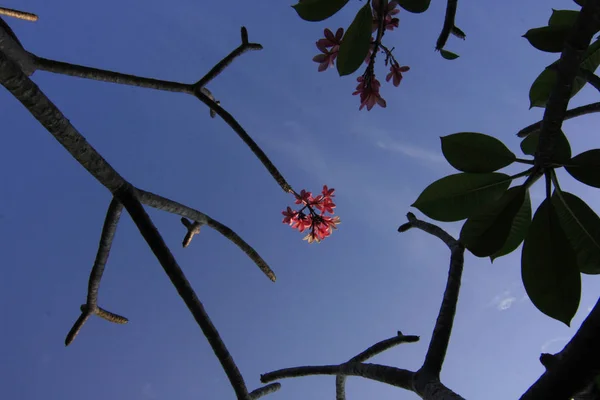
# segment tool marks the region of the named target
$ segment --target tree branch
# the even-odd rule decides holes
[[[411,335],[405,337],[399,330],[397,335],[391,338],[379,342],[375,344],[356,356],[350,359],[347,363],[361,363],[389,349],[402,343],[410,343],[419,341],[419,337]],[[345,386],[346,376],[342,375],[338,375],[336,378],[336,400],[346,400],[345,391]]]
[[[109,206],[102,231],[99,246],[94,264],[89,278],[87,298],[86,304],[81,306],[81,315],[69,332],[65,340],[65,345],[68,346],[75,338],[89,317],[93,314],[95,314],[109,321],[117,323],[125,323],[129,321],[126,318],[102,309],[97,306],[98,293],[101,280],[110,251],[114,237],[121,214],[123,206],[119,201],[113,198]]]
[[[441,32],[437,40],[436,45],[436,50],[441,50],[445,45],[455,25],[455,19],[457,8],[457,0],[447,0],[447,5],[446,10],[443,27]]]
[[[277,391],[281,388],[281,384],[279,383],[273,383],[264,386],[253,391],[249,393],[251,399],[254,400],[269,394]]]
[[[26,12],[21,11],[3,7],[0,7],[0,15],[3,15],[23,20],[34,22],[38,20],[38,16],[32,13]]]
[[[580,116],[595,113],[600,112],[600,102],[596,102],[583,106],[578,107],[567,111],[564,116],[564,120],[566,120]],[[533,124],[532,124],[521,130],[517,133],[517,136],[523,138],[531,134],[538,132],[541,128],[543,121],[539,121]]]
[[[454,238],[442,229],[432,224],[417,219],[412,213],[408,213],[407,216],[409,222],[403,225],[399,230],[405,231],[412,227],[418,228],[437,237],[445,243],[449,248],[451,252],[450,264],[447,283],[439,313],[436,322],[424,363],[419,372],[424,373],[429,379],[439,377],[451,335],[459,293],[464,261],[464,247]]]
[[[242,43],[228,55],[217,64],[202,78],[194,84],[196,90],[205,86],[212,80],[218,76],[226,67],[230,65],[233,60],[248,51],[254,51],[263,49],[262,45],[255,43],[249,43],[248,38],[248,33],[246,28],[242,25],[241,30],[241,39]]]
[[[242,44],[217,64],[204,77],[194,84],[187,84],[142,77],[94,68],[56,61],[34,56],[36,68],[50,72],[120,84],[123,84],[165,91],[184,93],[193,95],[210,108],[212,118],[217,113],[234,130],[260,161],[283,190],[287,193],[293,193],[292,188],[263,151],[235,119],[235,118],[221,107],[212,94],[204,85],[221,73],[235,58],[250,50],[261,50],[262,46],[256,43],[248,43],[247,38],[247,30],[242,26]]]
[[[183,240],[182,245],[184,248],[188,247],[192,239],[195,235],[200,233],[200,230],[202,225],[201,223],[197,221],[191,222],[183,216],[181,219],[182,224],[187,228],[187,232]]]
[[[243,378],[202,305],[173,256],[137,198],[136,189],[119,175],[110,165],[85,139],[59,110],[22,71],[19,67],[4,51],[0,51],[0,81],[63,146],[77,161],[101,183],[110,190],[118,201],[126,208],[142,234],[205,335],[224,369],[239,400],[250,400]],[[90,311],[86,304],[75,327],[80,326],[93,313],[103,314],[105,318],[112,318],[114,314],[103,312],[98,308]],[[0,29],[0,34],[6,35],[5,29]],[[76,332],[69,334],[74,337]],[[7,40],[1,44],[8,44]],[[13,39],[12,45],[16,45]]]
[[[139,189],[137,189],[140,202],[146,205],[191,219],[201,224],[205,224],[220,233],[236,245],[247,254],[250,259],[256,264],[271,281],[275,282],[276,278],[275,274],[261,256],[247,243],[236,233],[231,229],[201,212],[156,194]]]
[[[125,207],[174,286],[192,314],[206,337],[228,377],[230,382],[236,393],[238,400],[250,400],[246,385],[240,372],[220,336],[190,284],[174,257],[136,196],[136,189],[127,183],[114,194]]]
[[[571,33],[566,42],[557,65],[557,77],[556,84],[545,109],[538,145],[535,157],[539,171],[534,172],[539,175],[551,164],[556,142],[561,132],[562,125],[571,95],[574,81],[579,71],[582,58],[594,35],[600,28],[600,1],[590,0],[585,2],[578,16]]]
[[[414,372],[393,367],[376,364],[354,363],[345,363],[338,365],[312,366],[306,366],[282,369],[274,371],[261,375],[261,382],[266,383],[279,379],[316,375],[333,375],[358,376],[377,381],[412,391],[412,379]]]

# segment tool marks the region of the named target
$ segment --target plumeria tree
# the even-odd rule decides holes
[[[460,395],[441,382],[440,375],[451,336],[466,252],[492,260],[510,254],[522,244],[522,279],[530,300],[541,312],[568,325],[579,307],[582,274],[600,274],[600,219],[582,198],[562,190],[555,171],[564,167],[571,177],[589,186],[600,188],[600,149],[592,149],[574,156],[562,127],[564,120],[600,110],[600,102],[568,110],[568,102],[588,82],[600,91],[600,78],[594,73],[600,62],[600,39],[593,39],[600,30],[600,0],[575,0],[581,10],[553,10],[547,25],[527,31],[524,36],[537,50],[560,54],[560,58],[543,70],[530,89],[530,106],[544,108],[544,119],[520,130],[522,159],[496,138],[477,132],[458,132],[442,137],[441,150],[448,163],[460,172],[430,183],[412,205],[430,219],[443,222],[466,220],[457,239],[438,226],[420,219],[410,212],[398,232],[419,229],[441,240],[451,250],[448,278],[440,310],[423,364],[417,371],[364,362],[397,344],[418,342],[419,336],[398,333],[339,364],[286,368],[261,375],[264,385],[250,392],[232,357],[178,263],[142,205],[147,205],[179,216],[185,229],[182,247],[188,247],[203,225],[219,232],[246,253],[270,280],[275,281],[275,274],[254,248],[228,227],[196,209],[137,187],[126,180],[104,159],[30,78],[37,70],[194,96],[210,109],[210,116],[222,118],[262,163],[280,188],[291,195],[296,208],[285,207],[282,222],[305,234],[307,243],[321,242],[336,230],[341,219],[335,215],[335,190],[325,184],[318,195],[306,190],[295,191],[258,145],[206,86],[240,55],[263,46],[249,41],[247,29],[241,28],[241,44],[196,82],[187,84],[142,77],[46,59],[27,51],[5,21],[0,18],[0,83],[33,115],[64,148],[97,180],[112,194],[89,281],[87,297],[64,343],[70,345],[89,318],[95,315],[121,325],[128,319],[98,306],[99,286],[123,208],[128,212],[206,337],[223,368],[239,400],[257,399],[282,387],[276,380],[293,377],[322,374],[335,376],[336,399],[345,400],[345,377],[360,376],[408,390],[425,399],[462,399]],[[360,110],[388,106],[381,94],[381,83],[376,77],[376,60],[383,58],[385,80],[398,88],[409,67],[394,54],[394,47],[383,43],[384,35],[399,30],[402,14],[427,12],[430,0],[369,0],[358,3],[347,0],[303,0],[292,7],[302,19],[313,22],[326,20],[344,7],[357,6],[356,16],[347,28],[324,29],[324,37],[315,42],[320,53],[313,58],[321,73],[335,66],[340,76],[353,74],[366,64],[353,94],[360,97]],[[598,302],[564,350],[556,354],[542,354],[539,359],[547,371],[522,395],[521,399],[590,399],[599,397],[600,351],[600,306]],[[448,0],[442,29],[435,47],[446,60],[456,59],[458,55],[445,49],[450,34],[465,40],[465,34],[456,26],[457,0]],[[543,177],[547,197],[534,213],[529,197],[529,189]],[[0,14],[35,21],[36,15],[0,7]],[[497,172],[517,162],[524,165],[523,171],[513,175]]]

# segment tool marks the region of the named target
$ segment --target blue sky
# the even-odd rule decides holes
[[[251,41],[262,43],[265,50],[244,55],[208,86],[260,145],[295,189],[319,191],[323,184],[336,188],[340,229],[320,245],[307,245],[300,234],[281,224],[281,212],[293,199],[281,191],[265,169],[221,119],[210,119],[206,107],[192,97],[36,72],[33,79],[102,155],[127,179],[139,187],[192,206],[231,227],[255,247],[277,273],[277,283],[271,283],[234,245],[207,228],[185,250],[179,245],[185,232],[177,216],[148,210],[196,290],[252,390],[260,385],[259,374],[284,367],[340,363],[399,330],[422,337],[419,343],[400,346],[376,358],[374,362],[415,369],[421,365],[439,307],[448,267],[448,251],[440,241],[419,231],[395,232],[404,219],[411,203],[428,184],[453,171],[442,159],[438,137],[462,131],[482,132],[499,138],[517,153],[516,131],[542,117],[541,109],[528,110],[528,86],[554,57],[535,50],[521,37],[529,28],[545,25],[552,9],[575,9],[571,0],[460,3],[456,24],[468,34],[466,43],[451,37],[447,48],[462,55],[457,61],[447,62],[432,50],[444,17],[444,2],[434,2],[426,15],[400,14],[400,29],[385,36],[400,62],[412,67],[398,89],[382,81],[382,93],[389,107],[359,112],[354,90],[356,76],[339,78],[334,70],[317,73],[315,42],[325,27],[347,26],[362,3],[353,1],[339,15],[322,23],[304,23],[286,2],[200,2],[191,0],[130,2],[107,0],[94,7],[79,1],[6,0],[2,6],[38,13],[38,23],[6,19],[27,49],[42,57],[158,78],[193,83],[239,43],[239,26],[246,25]],[[3,89],[0,98],[5,145],[0,146],[0,176],[4,189],[0,202],[0,238],[4,263],[0,273],[0,360],[0,397],[20,399],[163,399],[234,398],[234,394],[210,347],[127,214],[122,217],[100,290],[99,305],[131,319],[125,327],[92,317],[73,344],[65,349],[63,339],[80,312],[110,195]],[[580,309],[570,329],[538,312],[526,297],[520,281],[520,250],[493,263],[467,255],[461,296],[442,380],[466,398],[506,399],[518,397],[544,370],[537,360],[540,353],[560,350],[582,321],[600,289],[597,277],[585,277]],[[334,377],[311,377],[282,381],[283,387],[272,399],[335,398]],[[352,377],[347,382],[348,399],[413,399],[415,394]],[[564,123],[574,154],[595,147],[595,115]],[[577,194],[599,213],[597,191],[564,178],[562,188]],[[587,87],[570,103],[573,107],[595,101],[595,93]],[[442,224],[451,234],[458,235],[461,224]],[[539,204],[541,192],[537,186],[532,194],[534,205]]]

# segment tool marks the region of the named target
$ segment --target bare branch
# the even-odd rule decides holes
[[[116,191],[125,181],[110,165],[85,139],[62,113],[44,94],[33,81],[32,81],[20,70],[19,66],[6,56],[4,52],[0,50],[0,83],[8,89],[30,112],[69,152],[87,171],[112,192]]]
[[[32,13],[26,12],[21,11],[3,7],[0,7],[0,15],[3,15],[23,20],[34,22],[38,20],[38,16]]]
[[[199,325],[226,373],[232,386],[236,393],[238,400],[251,400],[242,376],[220,336],[186,277],[158,231],[136,196],[136,189],[127,183],[114,194],[128,211],[142,235],[161,264],[167,275]]]
[[[246,27],[241,27],[241,34],[242,44],[235,49],[217,64],[202,78],[193,86],[197,90],[205,86],[212,80],[218,76],[225,68],[231,64],[233,60],[248,51],[255,51],[263,49],[262,45],[255,43],[248,43],[248,33]]]
[[[144,204],[158,209],[185,217],[195,221],[201,224],[205,224],[210,227],[216,230],[239,247],[240,249],[246,253],[269,279],[275,282],[276,278],[275,274],[264,260],[255,250],[230,228],[213,219],[207,215],[191,208],[156,194],[139,189],[137,189],[140,201]]]
[[[596,102],[569,110],[565,113],[564,120],[566,120],[580,116],[595,113],[600,112],[600,102]],[[541,128],[543,120],[535,123],[524,128],[517,133],[517,136],[523,138],[531,134],[538,132]]]
[[[202,224],[196,221],[192,223],[184,217],[183,218],[182,216],[181,221],[186,228],[187,228],[187,232],[183,240],[182,245],[185,249],[189,245],[192,239],[195,235],[200,233],[200,231]]]
[[[455,18],[457,7],[457,0],[447,0],[447,5],[446,10],[443,27],[441,32],[437,40],[436,45],[436,50],[441,50],[445,45],[447,41],[455,26]]]
[[[99,286],[112,245],[114,237],[121,214],[123,206],[117,199],[113,198],[109,206],[102,231],[99,246],[94,264],[89,278],[87,300],[87,308],[92,309],[97,306]]]
[[[48,59],[41,57],[35,56],[35,63],[38,70],[81,78],[101,81],[110,83],[133,86],[163,91],[182,93],[193,94],[193,85],[178,82],[149,78],[141,77],[134,75],[121,73],[108,70],[90,67]]]
[[[316,375],[333,375],[358,376],[377,381],[412,391],[411,384],[414,373],[410,371],[393,367],[376,364],[354,363],[346,363],[338,365],[312,366],[306,366],[282,369],[274,371],[261,375],[261,382],[266,383],[280,379]]]
[[[350,359],[347,363],[361,363],[389,349],[402,343],[408,343],[417,342],[420,337],[411,335],[405,337],[399,330],[397,335],[391,338],[379,342],[375,344],[356,356]],[[338,375],[336,378],[336,400],[345,400],[345,386],[346,376],[342,375]]]
[[[293,193],[292,187],[289,184],[263,151],[234,118],[218,104],[208,96],[200,91],[196,91],[195,96],[205,104],[224,120],[238,135],[261,162],[283,190],[287,193]]]
[[[88,284],[87,303],[81,306],[81,315],[69,332],[65,340],[66,347],[70,344],[78,334],[83,325],[93,313],[111,322],[120,323],[125,323],[129,320],[123,317],[105,310],[97,306],[98,292],[101,280],[110,251],[114,237],[123,207],[119,201],[113,198],[109,206],[102,231],[99,246],[94,264],[90,275]]]
[[[80,306],[81,313],[80,316],[76,321],[71,329],[68,333],[65,339],[65,346],[69,346],[77,336],[85,323],[92,315],[96,315],[110,322],[120,324],[125,324],[128,322],[128,318],[113,313],[103,309],[97,306],[90,308],[85,304]]]
[[[279,383],[273,383],[264,386],[253,391],[249,393],[251,399],[254,400],[269,394],[277,391],[281,388],[281,384]]]
[[[450,264],[447,283],[439,313],[436,322],[424,363],[420,371],[424,371],[430,380],[432,375],[435,379],[439,377],[449,342],[453,325],[460,289],[461,278],[464,262],[464,247],[455,239],[441,228],[432,224],[417,219],[412,213],[407,213],[408,224],[405,224],[398,229],[405,231],[412,227],[418,228],[437,237],[445,243],[449,248],[451,252]]]
[[[262,163],[283,190],[287,193],[293,193],[292,188],[263,151],[234,118],[220,106],[220,102],[216,100],[210,91],[203,86],[215,77],[238,56],[249,50],[258,50],[262,48],[261,44],[243,42],[241,45],[211,69],[207,75],[193,85],[142,77],[72,64],[51,60],[35,56],[35,63],[37,68],[45,71],[121,84],[125,84],[159,90],[192,94],[208,106],[211,111],[211,118],[217,113],[232,128]],[[242,41],[245,33],[247,38],[247,31],[242,27]]]
[[[69,346],[77,336],[85,323],[89,318],[92,314],[92,312],[87,310],[81,314],[74,324],[71,329],[68,333],[65,339],[65,346]]]

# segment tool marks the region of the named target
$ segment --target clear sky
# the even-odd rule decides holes
[[[396,232],[414,200],[429,183],[453,172],[441,155],[439,137],[462,131],[482,132],[499,138],[518,153],[517,131],[542,117],[541,109],[528,110],[528,89],[538,73],[556,57],[534,50],[522,36],[529,28],[545,25],[553,9],[576,9],[570,0],[460,2],[456,23],[467,35],[466,43],[451,37],[447,48],[462,55],[450,63],[433,51],[442,24],[445,2],[434,2],[425,15],[400,13],[400,29],[385,36],[400,62],[411,67],[398,89],[383,81],[385,69],[376,66],[388,108],[358,111],[359,101],[353,93],[356,75],[339,79],[334,68],[320,74],[312,59],[324,28],[347,27],[362,3],[353,1],[335,18],[321,23],[301,22],[287,1],[105,1],[93,4],[83,1],[5,0],[2,5],[37,13],[41,19],[34,23],[6,19],[27,49],[43,57],[161,79],[195,82],[239,43],[239,26],[246,25],[251,41],[262,43],[264,50],[243,55],[208,87],[259,143],[295,189],[319,191],[324,183],[336,189],[340,229],[319,245],[307,245],[300,234],[281,223],[281,211],[294,202],[277,185],[233,131],[220,118],[210,119],[208,109],[193,97],[36,72],[33,79],[112,166],[135,185],[197,208],[237,231],[266,259],[279,277],[273,285],[243,253],[217,233],[205,227],[186,250],[180,244],[185,231],[177,216],[148,210],[187,275],[242,372],[250,389],[260,386],[259,374],[284,367],[341,363],[376,342],[401,332],[421,336],[420,343],[403,345],[375,358],[373,362],[415,369],[421,365],[440,304],[450,253],[440,241],[419,231]],[[125,327],[92,317],[71,346],[64,348],[64,337],[79,314],[110,196],[6,90],[0,90],[0,113],[4,140],[0,150],[0,238],[2,257],[0,277],[0,398],[13,399],[109,400],[232,399],[235,395],[202,333],[127,214],[122,217],[100,290],[99,305],[131,319]],[[443,382],[468,399],[516,399],[543,371],[538,354],[560,350],[582,321],[600,289],[597,277],[585,277],[581,305],[570,329],[538,312],[526,297],[520,277],[520,250],[493,263],[467,255],[462,289],[453,334],[442,375]],[[333,376],[288,379],[271,399],[333,399],[336,391]],[[347,381],[348,399],[414,399],[415,394],[358,378]],[[574,154],[597,146],[597,116],[587,116],[564,124]],[[577,194],[599,213],[597,191],[564,178],[562,188]],[[594,92],[586,87],[571,104],[575,106],[594,101]],[[457,236],[461,223],[441,225]],[[532,194],[534,206],[539,204],[541,192],[537,186]]]

